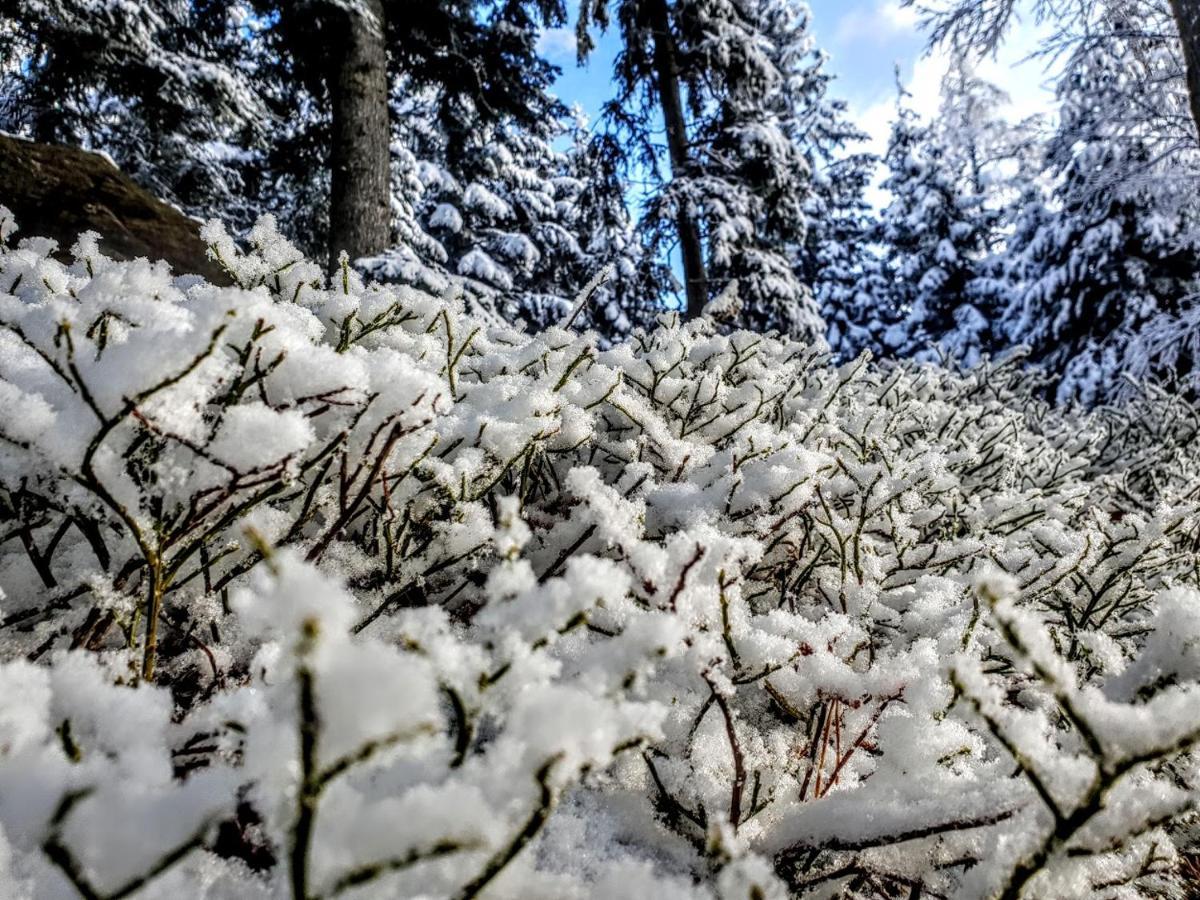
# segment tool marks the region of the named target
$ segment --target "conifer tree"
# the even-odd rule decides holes
[[[814,57],[807,8],[787,0],[761,0],[740,4],[722,0],[682,3],[690,70],[706,73],[688,83],[695,124],[696,164],[691,182],[681,186],[700,210],[707,244],[708,273],[715,290],[737,281],[742,323],[758,330],[772,329],[812,340],[823,333],[824,327],[810,286],[802,281],[795,260],[806,239],[813,172],[802,140],[803,118],[822,104],[821,57]]]
[[[708,299],[708,286],[698,212],[684,190],[669,190],[672,186],[680,187],[694,174],[695,160],[684,102],[685,48],[682,44],[681,7],[692,0],[582,0],[577,28],[580,61],[585,60],[594,45],[591,31],[594,25],[602,31],[609,27],[614,7],[622,38],[622,49],[615,62],[614,79],[618,96],[607,105],[607,112],[647,172],[658,182],[659,193],[644,224],[656,248],[678,246],[682,265],[686,315],[699,315]],[[661,121],[665,129],[669,174],[663,176],[653,135]]]
[[[863,155],[831,170],[833,177],[816,193],[814,207],[809,216],[811,233],[800,257],[801,279],[807,284],[812,284],[826,328],[825,340],[840,357],[853,357],[866,348],[878,355],[882,349],[863,326],[871,321],[875,297],[887,293],[874,281],[882,276],[879,258],[871,244],[874,222],[864,197],[875,165],[874,158]]]
[[[1200,126],[1200,5],[1193,0],[1033,0],[1027,5],[1048,35],[1044,50],[1053,55],[1072,45],[1083,55],[1098,47],[1107,53],[1126,52],[1135,44],[1155,57],[1153,69],[1132,70],[1126,85],[1128,98],[1138,109],[1138,115],[1157,132],[1160,153],[1195,152]],[[904,6],[918,6],[924,14],[934,43],[948,43],[958,50],[994,53],[1022,9],[1020,0],[945,0],[933,6],[914,0],[903,0]]]
[[[926,124],[901,103],[885,160],[890,173],[882,186],[892,196],[872,235],[882,254],[878,262],[865,265],[854,295],[867,318],[856,323],[864,343],[900,357],[950,355],[970,366],[998,343],[991,327],[1007,298],[997,254],[1014,188],[1004,166],[1026,151],[1025,128],[1013,128],[998,117],[1003,94],[967,71],[956,70],[947,83],[939,113],[935,121]]]
[[[877,290],[863,292],[861,283],[872,272],[879,273],[878,258],[871,245],[874,217],[866,196],[879,162],[877,157],[854,147],[869,138],[850,120],[845,102],[827,96],[830,75],[813,67],[813,92],[824,100],[814,104],[810,114],[798,120],[806,125],[799,136],[813,174],[811,188],[806,206],[807,228],[805,241],[796,253],[795,264],[801,282],[810,286],[820,305],[828,343],[841,356],[851,357],[865,349],[880,351],[854,323],[870,321],[869,312],[861,307]]]
[[[593,273],[585,271],[582,245],[583,213],[578,199],[585,189],[568,153],[555,148],[554,141],[565,136],[566,124],[554,118],[524,129],[511,119],[493,125],[479,121],[473,135],[463,135],[461,147],[452,148],[450,134],[437,124],[442,91],[408,83],[395,90],[393,138],[393,244],[383,253],[364,261],[365,267],[378,277],[441,292],[451,287],[513,323],[538,327],[562,320],[574,294]]]
[[[894,355],[908,342],[903,323],[916,300],[916,287],[906,266],[914,251],[922,246],[926,224],[915,189],[929,173],[923,157],[931,131],[904,102],[901,95],[883,163],[889,173],[880,187],[890,195],[890,201],[866,231],[870,246],[861,253],[855,282],[837,292],[838,314],[834,320],[835,345],[848,357],[867,349],[877,355]]]
[[[383,281],[413,286],[440,295],[452,287],[453,278],[448,250],[435,235],[435,225],[441,222],[433,197],[454,181],[445,168],[445,137],[437,121],[439,93],[436,88],[417,84],[407,77],[399,77],[391,85],[391,164],[390,199],[392,232],[389,246],[383,252],[358,261],[363,269]],[[318,185],[313,191],[319,198],[323,193]]]
[[[581,311],[582,322],[596,329],[607,338],[624,337],[635,327],[648,325],[656,312],[664,308],[671,274],[644,244],[630,209],[627,187],[628,181],[627,160],[623,147],[611,131],[590,129],[588,122],[577,112],[572,135],[572,146],[568,154],[568,172],[579,188],[573,202],[574,226],[583,255],[573,268],[572,283],[586,285],[600,273],[605,273],[603,280],[596,285]]]
[[[1004,318],[1009,339],[1030,346],[1033,360],[1060,376],[1058,399],[1093,403],[1105,399],[1121,386],[1120,373],[1134,368],[1150,375],[1154,362],[1130,360],[1130,354],[1140,352],[1137,335],[1155,316],[1176,314],[1192,291],[1198,256],[1196,230],[1199,212],[1194,200],[1171,188],[1177,180],[1159,177],[1163,160],[1154,154],[1152,142],[1138,122],[1123,114],[1126,82],[1135,59],[1118,43],[1109,42],[1072,59],[1071,74],[1060,86],[1060,124],[1047,152],[1047,168],[1055,183],[1049,205],[1033,197],[1013,238],[1011,252],[1021,285]]]
[[[306,130],[315,134],[302,140],[309,144],[323,142],[335,151],[328,164],[333,176],[351,169],[362,174],[341,185],[330,178],[330,255],[345,249],[354,257],[377,254],[390,243],[377,226],[388,194],[385,176],[389,156],[388,90],[380,91],[378,52],[371,51],[371,74],[343,75],[347,45],[376,40],[387,55],[387,78],[415,89],[434,88],[436,102],[430,111],[446,139],[444,149],[450,171],[462,171],[480,129],[513,120],[523,127],[535,127],[558,109],[546,91],[554,69],[537,55],[535,47],[539,24],[557,24],[564,14],[561,0],[515,0],[480,5],[476,0],[440,0],[434,3],[408,4],[393,0],[370,0],[370,8],[340,0],[312,0],[290,5],[275,0],[254,0],[261,18],[272,24],[262,31],[266,48],[263,70],[273,81],[277,115],[286,116],[296,104],[300,88],[308,98]],[[353,209],[370,203],[370,240],[354,238]],[[338,114],[348,101],[356,104],[353,118],[342,122]],[[359,97],[363,78],[370,83],[370,102]],[[367,32],[381,22],[382,31],[373,37]],[[361,133],[363,141],[354,142],[354,133]]]
[[[485,130],[470,147],[471,166],[448,186],[452,190],[433,196],[438,205],[430,220],[447,249],[454,272],[503,297],[503,313],[509,321],[521,320],[536,327],[551,324],[565,316],[572,287],[566,274],[569,266],[579,260],[582,252],[572,228],[579,185],[566,173],[567,159],[550,145],[557,134],[558,122],[550,122],[541,133],[504,124]]]
[[[808,211],[812,206],[813,161],[809,145],[815,122],[838,115],[825,96],[824,58],[814,52],[807,7],[795,0],[622,0],[614,5],[624,44],[616,66],[617,98],[609,107],[609,116],[658,180],[647,204],[643,227],[648,243],[663,255],[678,246],[682,258],[688,313],[694,316],[708,299],[736,279],[744,324],[813,337],[823,330],[817,305],[798,261],[808,237]],[[587,55],[592,23],[606,27],[610,10],[608,0],[588,0],[580,18],[581,51]],[[661,117],[667,124],[669,175],[662,175],[653,136]],[[662,54],[669,54],[671,65],[663,65]],[[673,93],[684,100],[677,110]]]

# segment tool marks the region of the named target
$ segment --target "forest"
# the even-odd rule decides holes
[[[861,8],[907,18],[946,69],[935,109],[922,108],[898,66],[884,141],[873,143],[822,41],[831,32],[803,0],[0,0],[0,900],[387,900],[391,898],[669,900],[1190,898],[1200,896],[1200,2],[1196,0],[872,0]],[[1028,26],[1051,104],[1027,116],[984,73]],[[604,95],[590,110],[562,94],[562,42]],[[116,178],[146,203],[115,205]]]

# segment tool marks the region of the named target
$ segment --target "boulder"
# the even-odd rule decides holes
[[[230,284],[229,276],[208,256],[206,246],[199,236],[199,223],[142,188],[104,156],[77,148],[39,143],[0,135],[0,204],[11,209],[22,234],[55,238],[63,252],[69,249],[83,230],[99,232],[101,249],[115,259],[149,258],[166,260],[177,274],[197,274],[219,284]]]

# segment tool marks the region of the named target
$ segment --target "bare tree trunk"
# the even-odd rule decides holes
[[[686,122],[681,99],[678,62],[668,14],[667,0],[650,0],[648,7],[649,21],[654,34],[654,63],[656,71],[657,86],[664,117],[672,176],[677,179],[689,173],[690,165]],[[686,317],[691,318],[699,315],[707,301],[707,287],[702,245],[699,229],[686,208],[680,206],[676,213],[676,223],[682,258],[687,302]]]
[[[1200,0],[1170,0],[1171,9],[1175,19],[1181,40],[1186,67],[1186,79],[1189,94],[1191,113],[1200,137]]]
[[[332,127],[329,251],[331,268],[336,266],[340,252],[345,250],[352,260],[382,251],[390,238],[390,198],[388,89],[383,0],[359,0],[358,7],[345,12],[336,72],[331,73]]]

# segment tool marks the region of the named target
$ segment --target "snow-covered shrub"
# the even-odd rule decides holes
[[[85,235],[64,267],[37,238],[0,252],[0,894],[7,897],[392,897],[1177,896],[1193,848],[1200,710],[1200,443],[1195,409],[1157,394],[1087,414],[1045,405],[1017,361],[956,374],[928,365],[831,364],[814,348],[665,315],[655,329],[609,349],[564,327],[529,336],[470,317],[457,299],[365,284],[346,266],[329,283],[263,220],[242,250],[215,224],[204,235],[238,285],[222,289],[145,262],[113,263]]]

